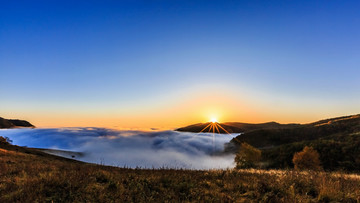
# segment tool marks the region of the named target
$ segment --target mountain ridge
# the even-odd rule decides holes
[[[273,121],[262,123],[255,123],[235,122],[231,122],[217,123],[225,128],[228,132],[233,133],[243,133],[255,130],[268,129],[282,129],[302,127],[317,126],[332,124],[338,122],[345,121],[353,119],[360,118],[360,114],[353,114],[355,115],[344,116],[325,119],[320,120],[304,124],[296,123],[291,123],[283,124]],[[198,123],[175,129],[177,131],[188,132],[192,132],[197,133],[202,131],[205,127],[212,122],[207,122],[205,123]],[[220,129],[220,133],[226,133],[226,132]]]
[[[300,126],[301,124],[292,123],[286,124],[282,124],[272,121],[271,122],[261,123],[251,123],[235,122],[231,122],[217,123],[220,125],[227,131],[230,133],[242,133],[250,131],[259,129],[280,128],[291,128]],[[200,123],[194,124],[176,129],[176,131],[188,132],[192,132],[197,133],[204,129],[205,127],[211,123],[212,122],[209,122],[205,123]],[[219,130],[221,134],[225,134],[226,133],[224,130],[220,129]]]
[[[0,129],[12,128],[25,127],[31,127],[33,128],[36,127],[29,122],[25,120],[13,119],[7,119],[0,117]]]

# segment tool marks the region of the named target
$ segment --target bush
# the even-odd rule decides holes
[[[319,153],[311,147],[305,146],[303,150],[300,152],[295,153],[293,158],[294,168],[298,170],[322,170],[319,158]]]
[[[237,153],[235,158],[236,168],[240,169],[241,168],[250,168],[255,167],[257,163],[261,160],[261,151],[258,149],[244,142],[241,145],[238,153]]]
[[[8,145],[12,143],[12,142],[8,137],[4,137],[0,136],[0,144],[3,144]]]

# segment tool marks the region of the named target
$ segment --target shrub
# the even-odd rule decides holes
[[[12,142],[8,137],[4,137],[0,136],[0,144],[3,144],[8,145],[12,143]]]
[[[298,170],[322,170],[319,158],[319,153],[311,147],[305,146],[303,150],[300,152],[295,153],[293,158],[294,168]]]
[[[248,168],[255,167],[257,163],[261,160],[261,151],[258,149],[244,142],[241,145],[238,153],[237,153],[235,158],[236,168],[240,169],[241,168]]]

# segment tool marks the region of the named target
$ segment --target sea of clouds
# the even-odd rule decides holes
[[[116,130],[104,128],[44,128],[32,129],[22,128],[20,129],[4,129],[0,130],[0,136],[9,137],[15,145],[31,147],[64,150],[76,152],[81,152],[82,156],[78,154],[73,154],[50,152],[61,156],[70,157],[82,161],[93,163],[123,167],[158,168],[210,169],[229,168],[234,168],[234,155],[216,155],[224,149],[224,144],[230,141],[236,134],[215,134],[214,138],[212,133],[194,133],[171,131],[134,131]]]

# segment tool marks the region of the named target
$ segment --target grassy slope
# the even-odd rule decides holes
[[[292,171],[231,170],[201,171],[179,170],[154,170],[126,169],[83,163],[46,154],[37,150],[7,145],[0,145],[0,202],[52,202],[136,202],[142,202],[209,201],[224,202],[237,200],[239,202],[257,202],[262,201],[289,202],[328,201],[332,200],[337,201],[353,202],[360,201],[360,180],[358,176],[324,173],[303,173]]]

